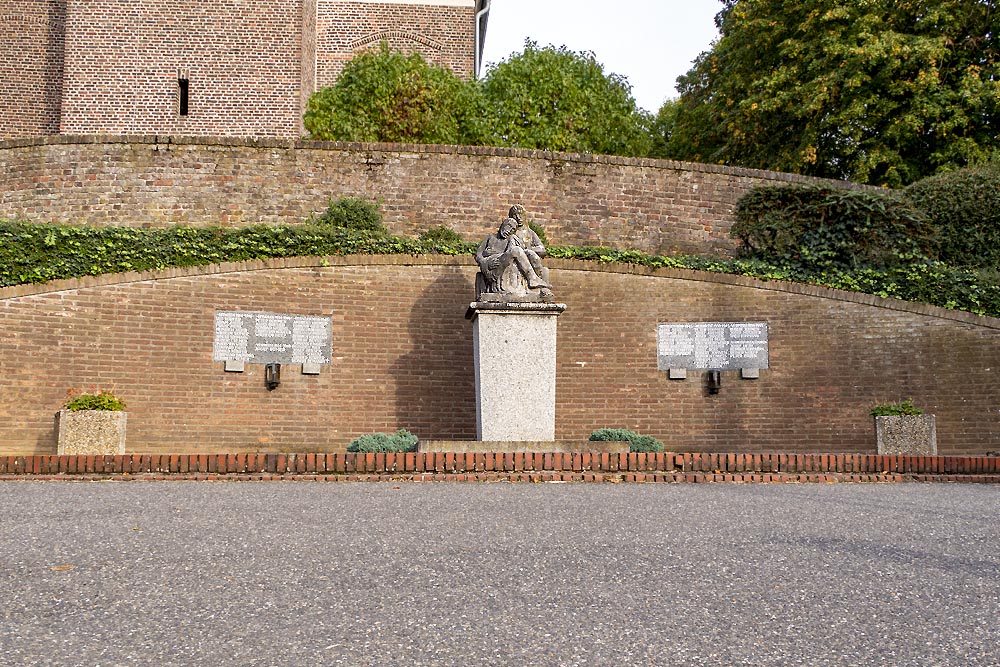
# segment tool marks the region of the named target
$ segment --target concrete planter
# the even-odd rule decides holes
[[[933,456],[937,455],[935,415],[901,415],[899,416],[876,416],[875,420],[877,444],[877,454],[882,455],[902,455]]]
[[[58,455],[113,455],[125,453],[125,445],[127,412],[119,411],[84,410],[79,411],[61,410],[56,415],[58,439],[57,450]]]

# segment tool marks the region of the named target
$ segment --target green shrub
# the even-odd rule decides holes
[[[340,229],[386,233],[387,231],[383,223],[383,218],[378,203],[354,197],[344,197],[330,203],[326,211],[314,218],[313,222],[321,224],[327,224]]]
[[[549,242],[548,241],[547,236],[543,228],[538,224],[532,221],[528,221],[527,224],[530,229],[536,234],[541,242],[544,246],[548,246]]]
[[[468,254],[475,252],[476,244],[465,242],[461,235],[450,228],[442,225],[425,231],[417,239],[424,251],[451,255]]]
[[[304,123],[312,138],[337,141],[441,143],[445,144],[466,143],[462,128],[465,121],[478,116],[478,85],[474,82],[465,83],[446,66],[428,63],[420,53],[405,54],[391,49],[384,41],[378,48],[364,51],[347,63],[333,85],[319,90],[309,98]]]
[[[353,440],[347,448],[348,452],[372,453],[389,452],[410,452],[415,451],[418,440],[417,436],[403,429],[393,434],[378,432],[361,436]]]
[[[735,211],[737,220],[730,235],[741,240],[744,256],[770,261],[780,265],[814,271],[835,269],[886,268],[936,256],[936,245],[932,229],[924,215],[896,194],[809,186],[761,186],[753,189],[739,200]]]
[[[947,264],[963,267],[985,267],[1000,268],[1000,166],[960,170],[920,180],[907,188],[904,195],[905,199],[929,217],[939,244],[938,257]]]
[[[443,225],[431,228],[420,234],[417,240],[429,245],[461,245],[466,243],[460,234],[446,226]]]
[[[872,408],[870,414],[874,416],[891,416],[914,415],[919,415],[923,414],[923,410],[914,406],[912,399],[907,399],[899,403],[891,404],[879,404]]]
[[[593,441],[629,442],[631,452],[660,452],[664,451],[664,444],[660,441],[650,436],[642,435],[630,430],[614,428],[603,428],[592,432],[588,440]]]
[[[103,390],[96,394],[82,394],[67,401],[65,405],[65,409],[72,411],[94,410],[105,411],[124,411],[126,408],[126,404],[111,393]]]

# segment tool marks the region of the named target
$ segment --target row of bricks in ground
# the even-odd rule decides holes
[[[431,473],[442,474],[540,472],[581,473],[700,473],[708,475],[761,474],[850,474],[947,475],[1000,475],[1000,457],[946,456],[887,456],[852,454],[718,454],[696,453],[443,453],[420,453],[194,454],[61,455],[0,456],[0,475],[105,474],[165,473],[170,474],[285,474],[353,474]]]
[[[936,482],[1000,484],[1000,475],[912,475],[890,474],[753,473],[735,474],[693,473],[633,473],[619,474],[564,472],[533,472],[443,473],[426,472],[403,474],[318,474],[304,473],[273,474],[269,473],[253,474],[178,473],[174,474],[151,473],[127,474],[39,475],[28,477],[21,475],[0,475],[0,482],[30,479],[34,481],[190,481],[225,482],[279,481],[296,482],[483,482],[528,483],[716,483],[871,483]]]

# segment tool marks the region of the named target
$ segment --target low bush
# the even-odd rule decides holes
[[[72,411],[94,410],[103,411],[123,411],[127,408],[125,402],[117,398],[111,392],[101,391],[95,394],[91,393],[81,394],[70,399],[65,405],[65,409]]]
[[[326,211],[315,217],[310,221],[319,224],[330,225],[337,228],[348,230],[387,233],[378,203],[354,197],[346,197],[331,201]]]
[[[880,404],[873,407],[869,413],[873,416],[892,416],[919,415],[923,414],[923,410],[914,406],[912,399],[907,399],[899,403],[885,404]]]
[[[476,249],[475,244],[465,242],[459,233],[443,225],[426,230],[418,237],[418,241],[426,251],[452,255],[473,253]]]
[[[904,197],[910,204],[924,213],[929,219],[938,242],[938,256],[940,260],[953,266],[1000,268],[1000,166],[994,165],[988,167],[964,169],[927,178],[912,184],[905,190]]]
[[[527,224],[530,229],[537,235],[543,246],[548,246],[549,244],[548,239],[544,229],[539,224],[532,221],[528,221]]]
[[[660,441],[650,436],[643,435],[631,430],[615,428],[604,428],[593,431],[589,438],[590,441],[629,442],[631,452],[660,452],[664,451],[664,444]]]
[[[370,453],[393,452],[410,452],[415,451],[418,440],[417,436],[403,429],[393,434],[378,432],[361,436],[353,440],[347,448],[348,452]]]

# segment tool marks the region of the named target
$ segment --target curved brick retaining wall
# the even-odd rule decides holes
[[[475,439],[475,401],[471,326],[463,317],[473,292],[474,267],[468,257],[389,256],[288,259],[90,278],[0,289],[0,396],[0,454],[55,454],[54,416],[70,389],[111,388],[129,404],[127,451],[150,454],[342,451],[350,440],[365,433],[408,428],[424,439]],[[552,279],[568,309],[558,320],[556,439],[581,440],[598,427],[624,427],[659,437],[673,452],[875,452],[872,404],[909,398],[936,416],[940,454],[982,454],[1000,449],[1000,388],[994,380],[1000,364],[1000,320],[822,288],[687,271],[552,260]],[[248,365],[245,373],[226,373],[213,358],[213,318],[216,310],[241,310],[333,316],[333,363],[315,377],[286,366],[278,390],[266,391],[261,366]],[[738,373],[724,373],[721,394],[709,396],[701,373],[691,372],[687,381],[670,381],[656,367],[657,322],[768,321],[771,367],[757,380],[741,380]]]
[[[387,225],[396,233],[414,236],[434,226],[447,225],[474,241],[494,230],[512,202],[524,203],[531,218],[545,226],[550,243],[628,247],[653,253],[732,254],[736,246],[729,236],[735,202],[752,186],[764,183],[832,183],[789,174],[670,161],[482,147],[337,143],[257,139],[149,137],[59,136],[0,142],[0,218],[26,217],[32,221],[130,225],[296,223],[325,208],[331,197],[356,196],[382,200]],[[838,181],[840,187],[862,187]]]

